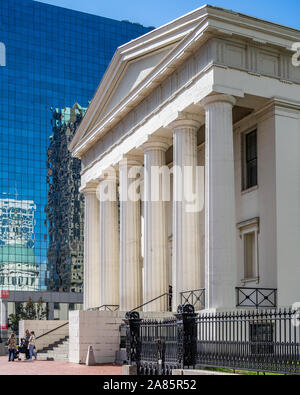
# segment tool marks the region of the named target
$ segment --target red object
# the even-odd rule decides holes
[[[8,324],[2,324],[1,326],[0,324],[0,329],[3,330],[7,330],[8,328]]]
[[[9,298],[9,291],[7,290],[1,290],[0,293],[0,297],[1,299],[5,299]]]

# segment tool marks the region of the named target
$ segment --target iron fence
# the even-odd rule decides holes
[[[240,287],[236,287],[237,299],[237,307],[258,308],[256,309],[262,308],[266,309],[267,308],[277,308],[277,289],[265,288],[256,288]]]
[[[155,320],[141,320],[137,312],[128,313],[126,317],[126,345],[129,364],[137,364],[139,374],[162,374],[166,375],[171,374],[172,369],[213,367],[287,374],[300,374],[300,322],[296,312],[290,310],[250,311],[238,311],[229,313],[211,314],[195,314],[193,305],[186,305],[178,307],[178,312],[174,318],[159,321]]]
[[[287,374],[300,374],[300,338],[299,321],[293,310],[279,310],[277,311],[251,311],[199,316],[196,321],[197,329],[197,356],[196,365],[207,366],[267,372],[271,372]]]
[[[140,352],[139,373],[145,375],[169,374],[178,366],[177,331],[176,319],[170,319],[161,321],[153,320],[146,320],[141,322],[140,328],[141,348]]]
[[[180,304],[183,305],[190,305],[194,306],[195,310],[196,311],[200,311],[205,309],[205,289],[199,289],[195,290],[187,291],[180,293]]]

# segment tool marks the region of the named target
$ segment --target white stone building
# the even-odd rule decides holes
[[[300,42],[300,31],[211,6],[204,6],[119,48],[114,57],[70,146],[74,156],[83,160],[81,189],[86,199],[85,228],[85,278],[84,309],[106,305],[119,305],[121,311],[127,311],[167,292],[170,284],[173,288],[173,310],[180,302],[180,292],[205,289],[206,309],[231,310],[243,302],[243,296],[237,301],[237,287],[246,287],[252,296],[244,301],[255,304],[254,298],[258,295],[258,304],[265,305],[289,306],[300,300],[300,94],[300,68],[292,65],[293,43]],[[205,166],[205,185],[200,193],[205,193],[205,205],[201,212],[186,212],[186,202],[154,202],[149,199],[152,186],[148,171],[154,166]],[[127,187],[124,165],[126,158],[130,167],[141,163],[145,169],[143,201],[106,202],[98,199],[96,192],[111,165],[117,170],[118,178],[113,171],[109,180],[112,188],[123,196]],[[166,311],[165,298],[145,306],[144,311]],[[172,184],[175,194],[183,188],[174,173]]]

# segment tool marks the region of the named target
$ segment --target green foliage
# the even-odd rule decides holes
[[[19,320],[42,320],[47,318],[48,312],[48,308],[43,308],[43,301],[41,297],[38,302],[34,303],[30,297],[25,306],[21,303],[16,303],[16,314],[10,314],[9,319],[9,326],[13,332],[17,333],[19,326]]]

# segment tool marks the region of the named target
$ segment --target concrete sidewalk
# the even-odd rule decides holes
[[[80,365],[66,362],[42,361],[31,361],[27,362],[21,361],[8,362],[8,357],[0,357],[0,375],[122,375],[122,366],[107,365],[103,365],[88,367],[84,365]]]

